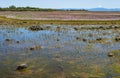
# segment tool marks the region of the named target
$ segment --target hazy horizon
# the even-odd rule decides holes
[[[104,0],[91,0],[93,1],[89,0],[83,0],[85,1],[80,0],[76,0],[72,1],[66,0],[65,1],[61,0],[51,0],[53,1],[46,0],[42,1],[38,0],[34,1],[35,0],[19,0],[21,1],[15,0],[11,0],[13,1],[7,0],[1,0],[0,3],[0,7],[7,7],[13,5],[17,6],[18,7],[24,7],[28,6],[32,7],[47,8],[53,8],[57,9],[64,8],[78,8],[76,9],[81,8],[86,9],[93,8],[97,8],[95,7],[100,8],[120,8],[120,4],[119,6],[120,1],[118,0],[102,1]]]

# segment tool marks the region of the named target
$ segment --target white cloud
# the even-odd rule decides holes
[[[104,7],[102,5],[98,5],[99,8]]]

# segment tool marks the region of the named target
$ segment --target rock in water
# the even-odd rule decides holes
[[[115,39],[116,41],[120,41],[120,37],[116,37]]]
[[[34,31],[44,30],[42,27],[38,26],[32,26],[28,28],[31,30]]]
[[[22,70],[27,68],[27,65],[25,64],[21,64],[17,66],[16,70]]]
[[[18,41],[16,41],[16,43],[21,43]]]
[[[11,41],[11,39],[5,39],[5,41]]]
[[[110,57],[113,57],[115,55],[112,53],[108,53],[109,58]]]
[[[35,48],[34,47],[30,47],[30,50],[34,50]]]

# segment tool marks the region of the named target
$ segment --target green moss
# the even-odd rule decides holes
[[[120,50],[114,50],[110,52],[113,53],[115,57],[115,58],[120,59]]]
[[[116,54],[120,54],[120,50],[115,50],[111,51],[112,53]]]
[[[113,64],[109,67],[112,69],[114,73],[119,74],[120,74],[120,64]]]
[[[93,65],[89,68],[91,68],[91,70],[89,74],[89,77],[92,78],[104,78],[105,77],[105,73],[103,73],[102,68],[101,70],[100,66],[96,65]]]
[[[103,73],[97,73],[95,74],[90,74],[90,76],[88,77],[93,78],[104,78],[105,76],[105,74]]]

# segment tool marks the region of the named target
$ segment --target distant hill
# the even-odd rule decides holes
[[[120,13],[120,8],[96,8],[84,9],[72,8],[63,8],[58,10],[62,10],[75,11],[80,11],[78,10],[85,11],[119,11]]]
[[[120,11],[120,8],[114,8],[110,9],[106,8],[90,8],[92,9],[88,9],[86,10],[93,11]]]

